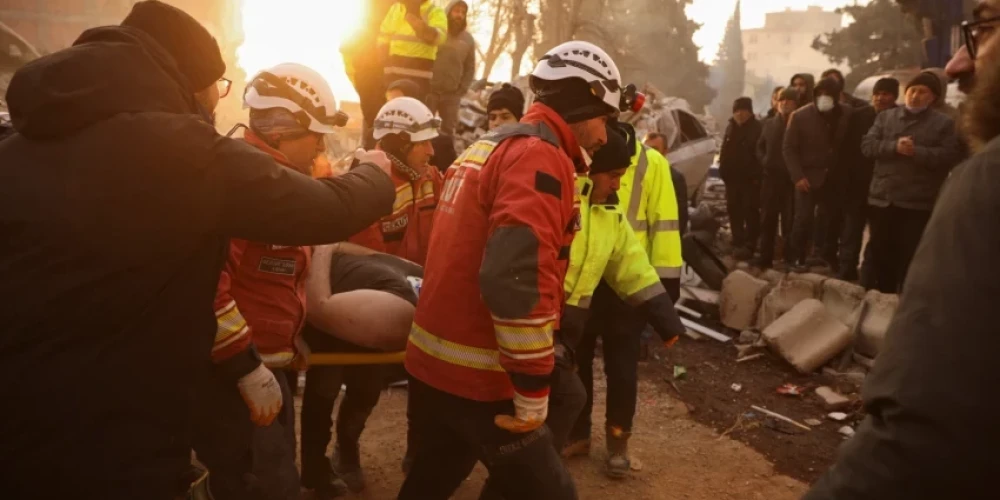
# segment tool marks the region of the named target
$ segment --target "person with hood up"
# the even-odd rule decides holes
[[[940,189],[952,168],[960,161],[960,150],[953,120],[932,107],[941,94],[940,80],[931,73],[923,72],[914,77],[906,86],[906,106],[885,111],[878,116],[862,143],[862,152],[875,163],[868,199],[871,217],[872,264],[878,289],[884,293],[900,293],[909,266],[929,219]]]
[[[746,97],[737,98],[733,105],[733,115],[726,129],[720,154],[720,175],[725,184],[727,207],[732,233],[733,254],[736,259],[745,260],[753,258],[757,246],[760,228],[760,191],[761,165],[756,154],[756,146],[761,134],[761,125],[754,115],[751,98]]]
[[[792,254],[789,259],[795,272],[807,272],[811,264],[826,264],[832,267],[837,263],[837,243],[839,235],[839,226],[834,223],[839,183],[843,178],[843,148],[848,131],[851,117],[851,109],[839,104],[841,88],[837,80],[828,78],[819,82],[814,90],[815,102],[804,107],[793,113],[786,128],[783,144],[783,156],[795,188],[795,202],[792,241]],[[807,242],[814,233],[823,237],[816,236],[817,247],[813,250],[822,259],[806,261]]]
[[[963,79],[975,80],[966,116],[966,134],[976,151],[973,157],[953,170],[946,180],[912,262],[913,273],[909,275],[876,362],[865,381],[862,396],[866,416],[852,437],[839,448],[836,463],[814,484],[803,500],[886,500],[983,499],[996,497],[996,465],[992,458],[1000,441],[1000,428],[995,424],[1000,402],[990,397],[1000,381],[996,357],[1000,344],[994,314],[1000,291],[1000,268],[995,261],[1000,252],[1000,120],[1000,37],[994,27],[1000,22],[1000,0],[984,0],[977,3],[976,20],[966,25],[966,44],[948,66],[964,70]]]
[[[587,172],[586,159],[607,142],[605,123],[629,106],[616,64],[601,48],[582,40],[563,43],[542,56],[530,78],[537,99],[518,125],[493,130],[464,151],[449,170],[434,223],[422,289],[406,351],[405,366],[410,376],[408,410],[412,434],[417,438],[412,463],[398,499],[445,500],[461,485],[478,461],[484,462],[501,495],[508,498],[576,499],[575,486],[552,443],[552,434],[545,425],[555,353],[552,334],[559,324],[569,247],[580,224],[574,185],[576,174]]]
[[[821,79],[832,78],[836,79],[842,88],[840,99],[841,103],[855,109],[868,107],[870,105],[866,100],[858,98],[849,93],[846,88],[846,80],[842,72],[835,68],[829,68],[821,74]]]
[[[191,486],[192,415],[195,389],[209,380],[213,342],[218,325],[212,306],[230,237],[290,246],[318,244],[345,239],[391,210],[393,190],[384,153],[365,153],[359,168],[336,179],[315,180],[283,166],[249,143],[220,136],[210,122],[226,67],[215,39],[189,15],[160,1],[137,2],[121,25],[86,30],[70,47],[26,64],[13,75],[7,97],[16,134],[0,142],[0,221],[6,232],[0,251],[3,304],[0,308],[0,373],[8,381],[0,390],[3,401],[17,402],[17,411],[2,412],[0,425],[4,440],[0,479],[9,498],[37,498],[41,487],[48,497],[74,497],[89,492],[110,499],[172,500],[186,495]],[[326,123],[337,111],[300,101]]]
[[[789,87],[797,91],[799,98],[798,107],[802,107],[813,103],[813,95],[815,84],[815,77],[811,74],[805,73],[801,73],[793,76],[790,81]]]
[[[779,216],[784,240],[783,257],[787,260],[791,254],[791,242],[794,186],[791,181],[783,153],[783,141],[788,122],[797,105],[798,92],[790,88],[782,91],[778,101],[778,114],[765,120],[762,126],[762,132],[756,146],[757,159],[763,166],[763,178],[761,184],[761,201],[762,205],[760,255],[759,259],[754,262],[755,267],[766,269],[773,267],[775,244],[778,229]]]
[[[515,123],[519,122],[524,112],[525,99],[521,90],[513,86],[508,83],[504,83],[498,88],[492,91],[488,99],[487,107],[488,123],[488,130],[492,130],[502,125]]]
[[[463,0],[451,0],[445,11],[448,18],[448,33],[446,41],[439,47],[437,57],[435,61],[431,83],[431,93],[428,99],[429,107],[438,113],[442,121],[441,130],[443,136],[453,137],[457,126],[460,103],[474,80],[476,47],[475,40],[467,30],[468,3]]]

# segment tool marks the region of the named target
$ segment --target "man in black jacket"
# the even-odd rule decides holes
[[[868,198],[871,216],[872,263],[878,289],[885,293],[898,293],[901,289],[911,260],[928,221],[939,191],[950,171],[960,159],[961,154],[954,122],[951,118],[930,107],[940,98],[942,91],[939,78],[929,73],[920,73],[907,84],[905,96],[907,105],[881,113],[862,142],[862,151],[867,158],[876,161]]]
[[[829,68],[821,74],[821,79],[832,78],[836,80],[840,85],[842,90],[839,99],[841,103],[855,109],[868,107],[869,103],[862,99],[856,97],[849,93],[846,88],[846,81],[842,72],[835,68]]]
[[[741,260],[749,259],[753,257],[759,235],[760,213],[759,215],[761,166],[756,155],[756,145],[761,133],[761,126],[754,116],[751,98],[742,97],[735,100],[733,107],[733,115],[726,130],[720,157],[720,175],[725,184],[727,207],[731,227],[734,257]]]
[[[793,89],[787,89],[782,91],[778,99],[778,114],[763,121],[763,131],[757,143],[757,158],[763,166],[763,178],[761,190],[762,210],[762,219],[760,258],[754,262],[755,266],[764,269],[772,267],[774,258],[775,242],[778,229],[778,221],[780,216],[782,232],[784,239],[784,257],[787,261],[791,253],[792,205],[794,188],[783,155],[783,142],[786,126],[791,115],[796,109],[799,94]]]
[[[9,403],[1,418],[0,481],[8,498],[80,496],[114,499],[174,499],[185,494],[190,463],[190,417],[193,389],[212,368],[210,356],[217,324],[212,305],[229,236],[294,246],[342,240],[390,211],[394,195],[383,154],[369,154],[365,164],[337,179],[317,181],[276,164],[272,158],[245,143],[220,136],[208,121],[219,96],[217,82],[226,70],[215,39],[189,15],[158,1],[138,2],[122,25],[86,30],[72,47],[28,63],[13,76],[7,95],[16,134],[0,142],[0,266],[3,278],[0,282],[0,378],[15,382],[2,384],[0,400]]]
[[[838,183],[843,182],[843,171],[841,167],[842,149],[850,121],[851,109],[838,103],[841,88],[836,80],[828,78],[819,82],[815,89],[815,102],[801,108],[792,115],[787,127],[783,144],[783,155],[795,187],[795,219],[794,223],[791,262],[795,263],[794,272],[805,272],[809,268],[805,260],[808,238],[815,232],[823,232],[825,246],[817,249],[827,264],[833,267],[837,261],[837,242],[840,228],[830,222],[840,200],[835,199]]]
[[[886,500],[983,499],[996,497],[996,464],[993,457],[1000,442],[1000,426],[995,425],[1000,403],[993,395],[1000,382],[995,353],[1000,352],[1000,338],[993,315],[1000,292],[1000,268],[995,261],[1000,252],[1000,110],[996,98],[1000,90],[1000,37],[991,29],[976,32],[975,86],[968,102],[967,131],[979,153],[952,171],[944,186],[911,266],[916,271],[910,274],[877,361],[864,386],[863,399],[867,416],[853,437],[842,446],[836,464],[819,479],[803,500]],[[981,1],[976,17],[996,20],[1000,12],[1000,0]],[[957,65],[970,57],[963,48],[953,61]],[[968,61],[965,70],[971,72],[974,66]]]

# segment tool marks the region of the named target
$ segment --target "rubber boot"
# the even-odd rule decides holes
[[[624,479],[628,476],[631,464],[628,455],[628,450],[627,446],[631,433],[623,431],[620,427],[610,425],[607,429],[607,447],[609,455],[606,464],[606,474],[613,479]]]
[[[569,442],[564,446],[560,453],[563,459],[568,459],[579,456],[589,456],[590,452],[591,444],[590,438],[586,438],[578,439],[570,438]]]

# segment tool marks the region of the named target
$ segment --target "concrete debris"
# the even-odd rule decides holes
[[[803,281],[812,284],[814,291],[814,298],[820,298],[822,294],[824,282],[831,279],[824,275],[810,272],[811,273],[789,273],[785,279],[789,281]]]
[[[865,296],[865,291],[863,287],[844,281],[833,279],[827,279],[823,284],[822,302],[833,316],[844,324],[851,325],[851,320],[852,316],[861,304]]]
[[[786,277],[786,273],[783,273],[774,269],[767,269],[760,273],[759,278],[767,281],[773,285],[776,285],[782,281]]]
[[[754,345],[742,344],[735,345],[737,352],[737,356],[740,357],[748,356],[755,348]]]
[[[820,301],[810,298],[801,302],[766,328],[763,332],[763,337],[768,343],[773,351],[780,355],[803,373],[809,373],[815,371],[850,345],[852,340],[849,328],[831,316]]]
[[[859,336],[855,350],[859,353],[871,358],[876,358],[884,342],[886,333],[899,303],[899,295],[885,294],[872,290],[867,293],[864,300],[868,303],[868,310],[860,327]]]
[[[753,344],[759,340],[762,334],[751,330],[745,330],[740,333],[739,339],[739,343],[744,344]]]
[[[764,298],[771,286],[767,281],[758,279],[743,271],[733,271],[723,282],[722,290],[719,299],[720,315],[722,323],[727,327],[742,331],[751,327],[755,324],[757,313]]]
[[[823,386],[815,389],[815,394],[823,400],[825,408],[829,410],[839,410],[845,408],[851,404],[851,399],[843,395],[838,393],[829,387]]]
[[[788,278],[784,279],[765,296],[757,317],[757,328],[763,330],[802,301],[808,299],[814,299],[818,297],[815,284],[807,280],[791,279],[791,273]]]
[[[822,423],[820,420],[816,419],[805,419],[804,421],[807,425],[815,427],[821,425]]]
[[[851,382],[858,385],[863,384],[867,374],[858,366],[857,369],[849,369],[846,371],[840,371],[826,367],[828,368],[823,368],[822,373],[829,377],[841,379]]]
[[[758,359],[764,356],[764,353],[757,353],[759,354],[755,354],[738,358],[736,363],[741,363],[753,360]]]
[[[854,436],[855,432],[853,428],[849,426],[843,426],[837,431],[841,434],[848,437]]]
[[[832,412],[827,415],[828,418],[835,421],[842,421],[846,420],[848,416],[846,413],[840,412]]]
[[[681,379],[685,377],[687,373],[685,366],[675,365],[673,369],[673,375],[674,379]]]
[[[871,370],[874,366],[874,359],[865,356],[856,352],[852,354],[853,361]]]
[[[735,383],[731,385],[731,389],[735,392],[741,392],[742,390],[742,385],[740,384]]]

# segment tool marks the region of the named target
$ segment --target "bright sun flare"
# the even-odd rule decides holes
[[[259,71],[283,62],[295,62],[309,66],[324,76],[330,84],[338,100],[357,101],[358,96],[345,73],[339,49],[341,41],[352,35],[361,23],[363,14],[362,2],[353,0],[242,0],[242,25],[244,33],[244,42],[237,50],[238,63],[249,79]]]

